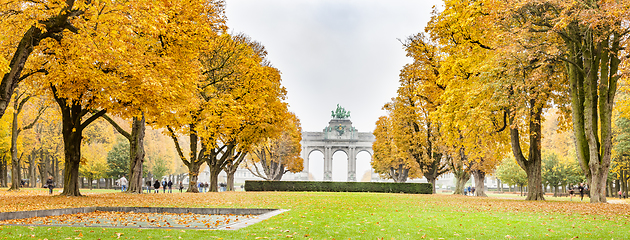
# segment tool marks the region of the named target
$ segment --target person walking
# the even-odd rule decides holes
[[[163,193],[166,193],[167,185],[167,181],[164,179],[163,179],[161,184],[163,189]]]
[[[53,177],[52,176],[48,176],[50,177],[46,180],[46,186],[49,190],[49,195],[51,195],[53,191],[54,185]]]
[[[155,193],[159,193],[160,183],[157,179],[156,179],[153,185],[155,192]]]
[[[475,192],[475,187],[472,187],[471,191],[471,195],[474,196]]]
[[[170,193],[172,193],[172,186],[173,184],[171,180],[169,179],[168,183],[167,181],[168,191]]]
[[[203,183],[201,182],[198,183],[198,188],[199,192],[203,193]]]
[[[121,192],[123,192],[127,190],[127,188],[128,180],[124,177],[126,176],[122,176],[119,180],[119,184],[121,185]]]
[[[572,202],[572,199],[574,195],[574,190],[573,186],[570,186],[569,189],[569,193],[570,199]]]
[[[580,197],[581,197],[580,201],[583,201],[584,191],[584,187],[583,183],[580,183],[580,186],[578,188],[580,193]]]
[[[145,183],[146,187],[147,193],[151,193],[151,186],[152,188],[151,184],[152,186],[150,179],[147,179]]]
[[[184,187],[182,182],[180,180],[179,184],[179,188],[181,194],[182,192]]]

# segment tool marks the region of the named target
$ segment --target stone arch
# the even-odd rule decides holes
[[[324,157],[324,181],[332,181],[333,158],[333,154],[340,151],[344,152],[347,157],[347,181],[356,181],[356,157],[359,152],[366,151],[371,155],[373,154],[371,147],[374,140],[373,134],[369,132],[360,132],[352,126],[352,122],[348,119],[342,118],[335,118],[330,121],[328,126],[321,132],[302,132],[302,156],[305,168],[300,178],[303,180],[308,180],[309,166],[309,157],[313,151],[319,151],[323,153]]]
[[[350,155],[348,150],[338,148],[332,151],[331,158],[331,166],[336,166],[333,168],[331,167],[330,171],[331,181],[347,181],[350,172],[349,168],[351,164],[349,163],[350,159]]]
[[[372,155],[373,155],[371,149],[357,149],[356,155],[355,160],[356,158],[356,181],[371,181],[375,177],[374,170],[371,165]]]
[[[309,174],[313,175],[314,179],[319,179],[315,177],[317,176],[321,179],[318,180],[322,180],[325,174],[325,170],[324,166],[325,162],[325,152],[323,148],[319,148],[307,148],[303,150],[303,158],[304,162],[303,163],[304,169],[302,175],[304,180],[310,179]],[[321,153],[322,158],[321,162],[317,161],[316,167],[310,166],[313,161],[311,158],[312,154],[317,152]],[[317,171],[321,169],[321,172]]]

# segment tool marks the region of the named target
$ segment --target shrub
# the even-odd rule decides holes
[[[397,193],[424,194],[432,194],[432,185],[429,183],[392,183],[370,182],[338,182],[292,181],[251,181],[245,181],[245,191],[306,191],[329,192],[374,192]]]

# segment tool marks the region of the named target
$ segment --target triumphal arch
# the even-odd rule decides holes
[[[351,113],[337,105],[337,109],[332,112],[332,118],[327,127],[324,128],[322,132],[303,132],[301,141],[302,149],[301,155],[304,160],[304,169],[302,173],[302,179],[307,181],[309,170],[309,155],[314,151],[319,151],[323,153],[324,159],[324,181],[332,181],[332,160],[333,154],[339,151],[345,152],[348,157],[348,166],[347,181],[356,181],[356,157],[359,152],[366,151],[371,155],[373,154],[372,145],[375,139],[371,132],[360,132],[352,126],[352,122],[349,119]]]

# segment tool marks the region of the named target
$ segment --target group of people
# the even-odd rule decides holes
[[[163,179],[162,181],[156,180],[152,184],[151,180],[146,180],[145,185],[147,193],[151,192],[152,187],[155,193],[159,193],[159,189],[162,188],[164,194],[167,192],[172,193],[173,182],[169,179]],[[208,192],[210,185],[206,182],[198,182],[197,186],[200,193],[201,192]],[[122,193],[127,190],[128,180],[123,176],[117,181],[119,185],[120,183]],[[227,191],[227,183],[219,183],[219,191]],[[179,185],[179,190],[181,193],[184,189],[184,186],[180,180]],[[474,186],[472,189],[472,193],[474,193]],[[470,187],[468,187],[468,191],[471,191]],[[51,191],[52,193],[52,188]]]
[[[464,188],[464,195],[467,195],[474,196],[475,191],[475,187],[468,186],[467,188]]]
[[[169,179],[170,180],[163,179],[161,183],[157,180],[153,183],[153,186],[155,193],[159,193],[160,186],[162,188],[164,194],[168,190],[169,193],[172,193],[173,182]],[[182,192],[184,188],[184,187],[181,181],[180,180],[178,188],[180,192]],[[150,180],[146,182],[147,191],[150,192],[151,182]]]
[[[205,183],[203,182],[198,182],[198,188],[199,192],[208,192],[209,190],[209,185],[206,181]]]
[[[145,183],[145,188],[148,194],[149,193],[151,192],[152,187],[155,193],[159,193],[159,189],[162,188],[164,194],[165,193],[167,192],[172,193],[173,182],[169,179],[163,179],[161,183],[159,180],[155,180],[152,184],[151,180],[147,180]],[[121,191],[123,192],[127,190],[127,188],[128,180],[123,175],[118,181],[121,187]],[[179,184],[179,188],[180,192],[182,192],[184,188],[184,186],[180,180]]]
[[[580,183],[577,187],[573,186],[569,186],[569,193],[571,201],[576,191],[578,191],[580,195],[580,201],[583,201],[583,198],[586,190],[588,190],[588,188],[584,183]]]

